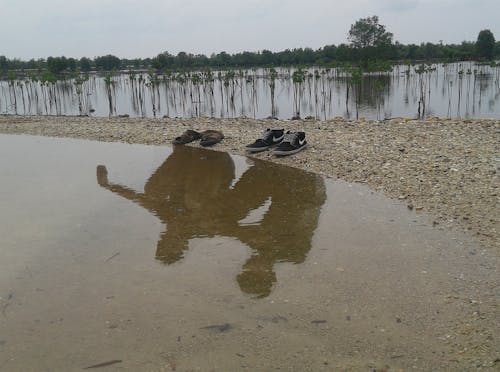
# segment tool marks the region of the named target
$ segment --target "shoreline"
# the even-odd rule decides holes
[[[365,184],[389,197],[406,203],[408,208],[427,213],[432,217],[435,226],[458,227],[468,232],[484,246],[498,250],[500,239],[498,232],[499,199],[498,172],[500,164],[500,120],[478,119],[430,119],[422,120],[398,118],[383,121],[365,120],[349,121],[341,118],[324,121],[310,120],[275,120],[242,118],[226,119],[204,118],[182,119],[151,119],[54,116],[2,116],[0,118],[0,134],[21,134],[155,145],[171,145],[171,141],[187,129],[201,130],[212,129],[223,131],[225,138],[210,149],[248,156],[287,165],[345,181]],[[281,128],[292,131],[305,130],[308,149],[287,157],[276,157],[267,152],[252,154],[245,153],[245,145],[254,141],[267,128]],[[200,146],[194,142],[188,146]]]

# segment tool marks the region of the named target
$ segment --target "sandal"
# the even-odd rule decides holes
[[[213,130],[207,130],[201,133],[201,138],[200,145],[205,147],[214,145],[215,144],[220,142],[224,137],[223,133],[221,131]]]
[[[192,130],[187,130],[180,136],[175,138],[172,142],[174,144],[186,144],[199,139],[201,138],[201,134],[199,132]]]

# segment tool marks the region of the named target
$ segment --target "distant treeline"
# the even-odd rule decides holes
[[[275,52],[267,50],[256,52],[244,52],[232,54],[221,52],[208,57],[202,54],[193,54],[182,52],[174,55],[164,52],[153,58],[121,59],[112,55],[100,56],[92,59],[85,57],[79,59],[62,57],[49,57],[45,59],[32,59],[28,61],[24,61],[17,59],[9,59],[4,56],[0,56],[0,74],[2,78],[15,78],[17,72],[29,70],[41,72],[46,71],[53,73],[101,71],[150,69],[159,70],[185,70],[213,68],[244,68],[265,67],[308,66],[314,65],[327,67],[340,65],[348,63],[358,65],[365,64],[369,61],[402,62],[450,62],[468,60],[483,60],[476,42],[465,41],[460,44],[440,44],[429,43],[403,45],[397,42],[392,44],[375,47],[356,48],[347,44],[331,45],[315,50],[308,48],[287,49],[283,51]],[[500,59],[500,41],[494,44],[492,59]]]

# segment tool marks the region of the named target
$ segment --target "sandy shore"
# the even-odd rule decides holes
[[[500,246],[498,229],[499,203],[499,189],[498,170],[500,166],[500,120],[447,120],[437,119],[423,120],[395,119],[387,121],[347,121],[342,119],[325,121],[278,121],[245,119],[213,119],[207,118],[185,119],[156,119],[0,116],[0,134],[24,134],[160,145],[170,144],[171,140],[187,129],[203,130],[213,129],[222,130],[226,138],[212,149],[245,155],[245,145],[256,139],[265,128],[284,128],[291,131],[302,130],[306,132],[309,148],[293,156],[278,158],[266,152],[252,156],[352,182],[364,183],[376,190],[407,203],[408,207],[432,215],[436,228],[453,227],[467,230],[484,245],[498,250]]]

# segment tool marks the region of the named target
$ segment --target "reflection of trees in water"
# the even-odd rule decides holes
[[[235,175],[235,166],[231,157],[226,153],[203,150],[185,146],[175,146],[174,151],[146,182],[143,193],[138,193],[128,187],[108,182],[106,168],[102,166],[97,167],[97,180],[101,186],[142,206],[160,219],[167,226],[157,243],[156,258],[166,264],[172,264],[182,259],[190,239],[198,237],[212,237],[221,236],[234,237],[252,249],[252,254],[236,277],[241,289],[246,293],[262,297],[269,295],[276,280],[274,264],[280,262],[303,263],[310,249],[313,234],[317,226],[320,210],[326,198],[324,180],[317,175],[278,165],[257,161],[232,185]],[[270,200],[270,206],[259,222],[245,224],[240,221]]]
[[[390,96],[390,87],[392,83],[392,76],[388,75],[369,75],[363,77],[361,84],[362,84],[360,98],[360,105],[365,107],[369,107],[375,109],[379,112],[383,106],[386,98]]]
[[[82,75],[76,74],[61,80],[50,74],[38,76],[34,72],[24,78],[11,73],[7,81],[0,81],[0,112],[13,114],[64,115],[88,115],[94,112],[99,116],[127,114],[137,117],[192,117],[207,116],[228,117],[247,116],[256,118],[281,115],[284,119],[300,113],[301,117],[311,116],[318,119],[328,119],[337,116],[349,117],[355,113],[368,118],[383,119],[389,114],[385,110],[396,111],[398,115],[426,117],[434,113],[440,116],[497,116],[500,85],[500,67],[465,62],[438,65],[405,65],[394,67],[392,72],[374,73],[359,75],[357,69],[350,66],[328,69],[315,68],[305,69],[284,68],[245,70],[170,72],[131,72],[123,74],[102,76],[94,74],[82,79]]]

